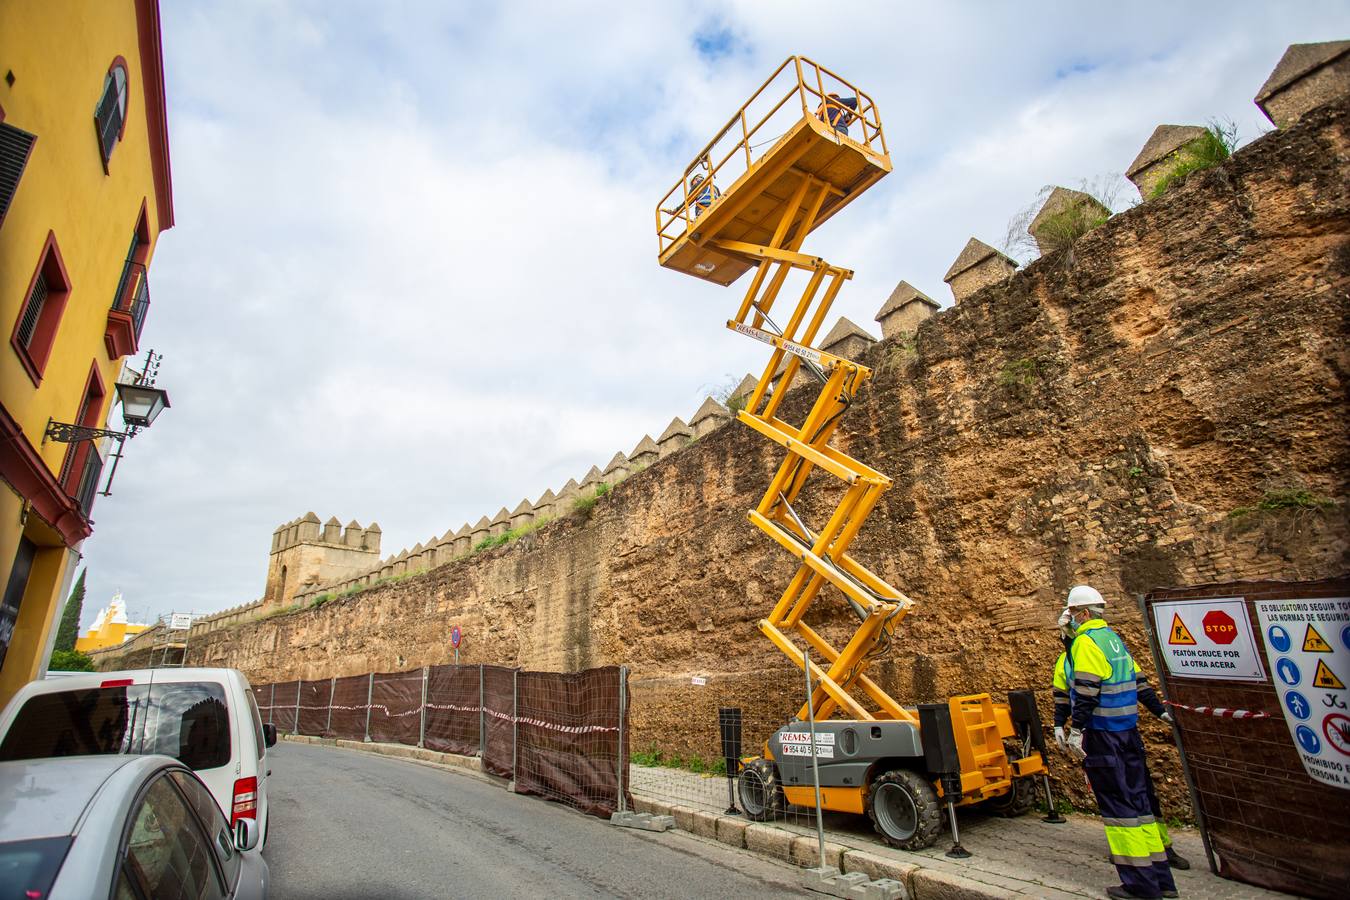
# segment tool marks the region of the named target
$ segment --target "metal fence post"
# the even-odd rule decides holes
[[[616,762],[618,787],[617,808],[619,812],[626,812],[626,801],[624,785],[624,775],[627,769],[627,756],[624,751],[624,742],[625,738],[624,725],[626,717],[627,697],[626,685],[628,670],[626,666],[620,666],[619,671],[618,696],[618,744],[616,752]]]
[[[485,756],[486,743],[485,722],[484,665],[480,663],[478,667],[479,671],[479,731],[480,735],[479,746],[479,755],[481,761]]]
[[[809,650],[804,648],[803,654],[806,683],[806,693],[810,733],[812,770],[815,793],[816,823],[819,853],[819,866],[822,870],[827,867],[824,844],[822,807],[817,755],[813,696],[810,665]]]
[[[422,680],[419,736],[418,747],[422,748],[425,744],[426,718],[429,668],[424,666],[422,670]]]
[[[274,682],[270,687],[268,723],[273,724],[273,711],[275,704],[275,689],[276,685]]]
[[[299,727],[300,706],[302,686],[302,681],[297,680],[297,688],[295,704],[295,719],[293,726],[292,735],[299,734]]]
[[[512,714],[513,736],[512,770],[511,777],[513,781],[517,779],[518,751],[518,681],[519,669],[514,669],[513,674],[513,710]]]
[[[336,675],[330,678],[330,696],[328,702],[327,718],[325,727],[324,736],[327,736],[331,731],[331,724],[332,702],[335,690]]]
[[[371,705],[373,694],[373,672],[368,675],[368,692],[366,708],[366,719],[364,741],[370,742],[369,728],[371,712]]]

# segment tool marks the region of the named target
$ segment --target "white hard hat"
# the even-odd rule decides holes
[[[1077,585],[1070,590],[1066,602],[1066,609],[1072,609],[1076,607],[1091,606],[1105,606],[1105,601],[1100,593],[1093,587],[1086,585]]]

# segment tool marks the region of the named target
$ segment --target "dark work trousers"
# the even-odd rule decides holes
[[[1085,771],[1102,815],[1109,847],[1123,886],[1138,898],[1159,898],[1162,892],[1176,890],[1150,802],[1150,787],[1143,746],[1136,728],[1123,731],[1107,731],[1090,728],[1084,731]]]

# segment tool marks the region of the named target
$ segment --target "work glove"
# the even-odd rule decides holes
[[[1054,740],[1061,750],[1066,750],[1066,739],[1065,728],[1062,726],[1055,726],[1054,731]]]
[[[1065,747],[1066,751],[1075,761],[1080,763],[1086,759],[1086,754],[1083,748],[1083,732],[1078,729],[1070,728],[1065,743]]]
[[[1173,725],[1175,720],[1170,711],[1165,710],[1159,718],[1165,723],[1170,726]]]

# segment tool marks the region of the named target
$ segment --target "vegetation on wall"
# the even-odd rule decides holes
[[[1171,154],[1164,161],[1165,171],[1151,191],[1149,200],[1160,196],[1191,173],[1213,167],[1227,160],[1236,148],[1238,137],[1235,123],[1213,120],[1206,129],[1204,134]]]

